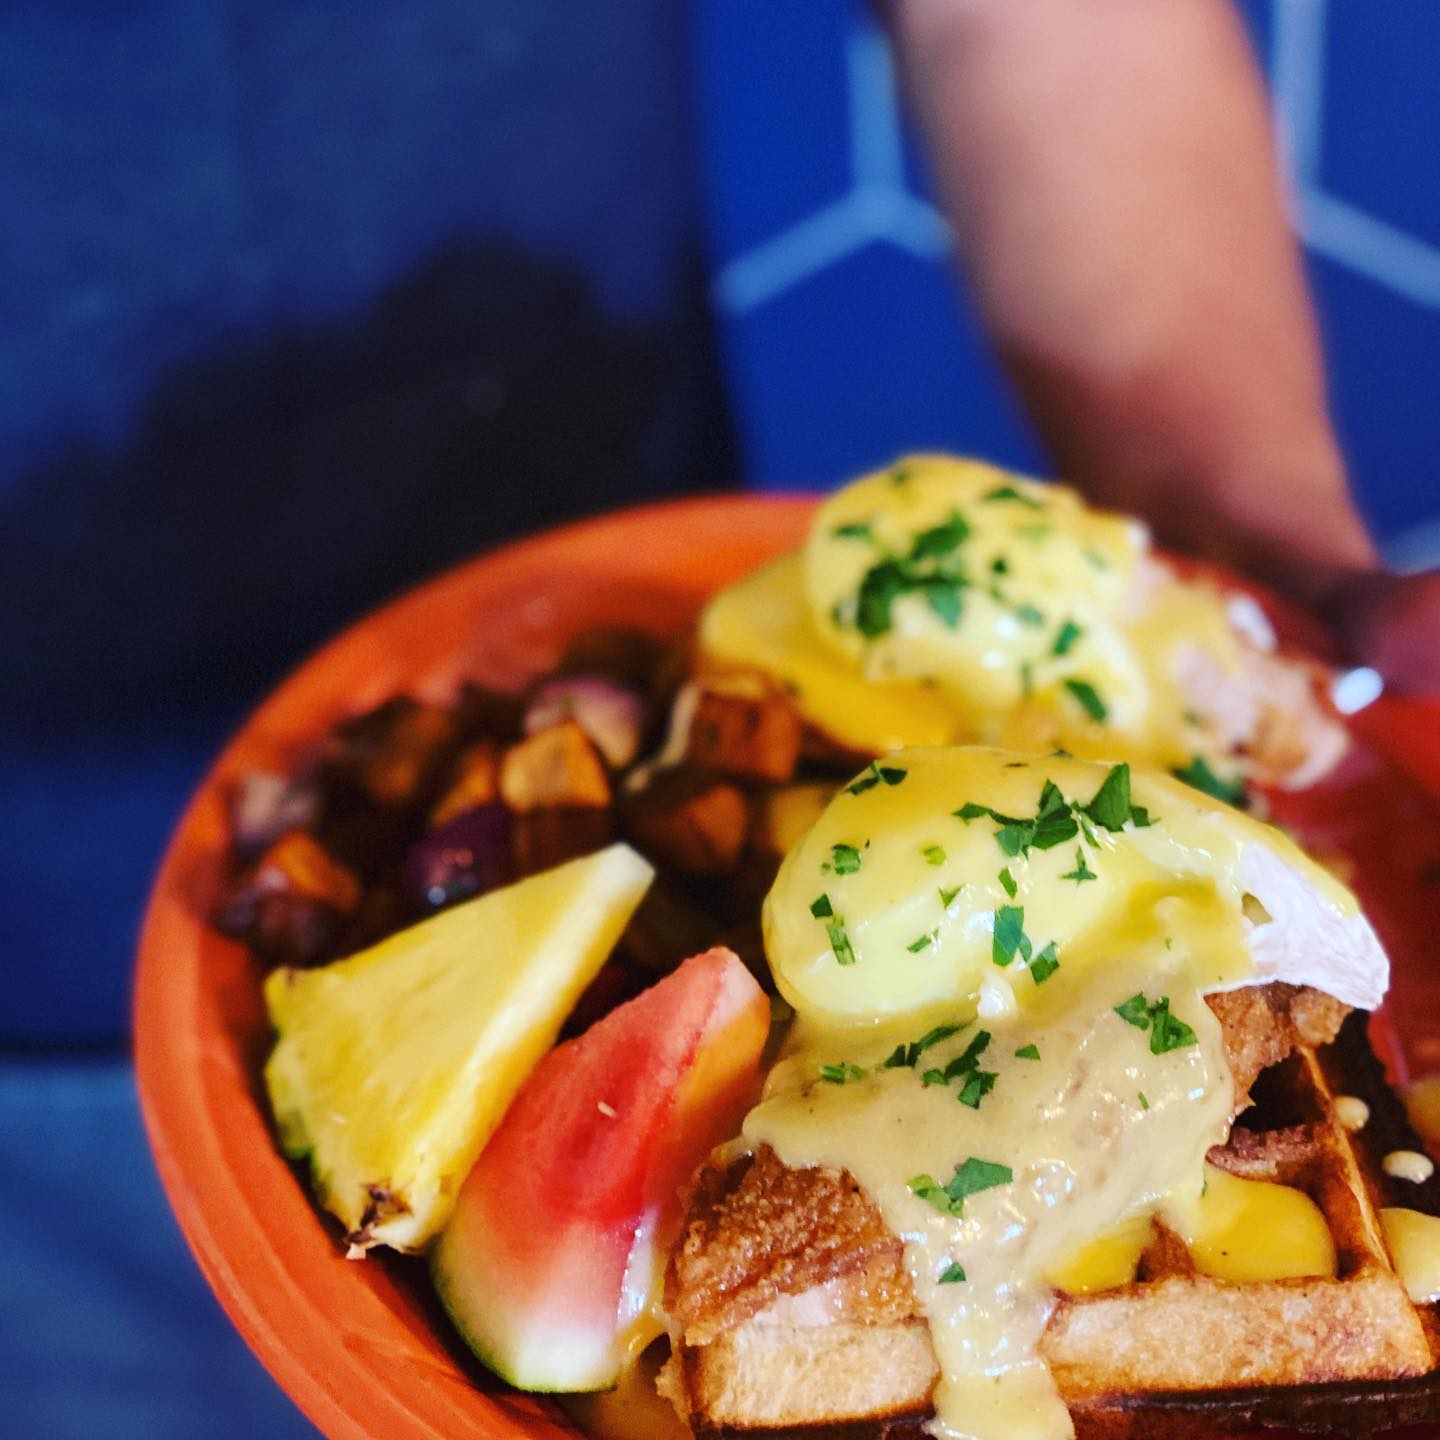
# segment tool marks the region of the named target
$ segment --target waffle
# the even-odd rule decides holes
[[[1440,1177],[1419,1184],[1387,1176],[1380,1163],[1388,1151],[1421,1147],[1367,1042],[1365,1015],[1353,1014],[1327,1046],[1299,1044],[1257,1078],[1248,1108],[1210,1162],[1237,1175],[1294,1186],[1316,1201],[1331,1231],[1337,1258],[1336,1277],[1234,1284],[1199,1275],[1179,1239],[1158,1224],[1134,1282],[1111,1290],[1059,1298],[1040,1346],[1082,1437],[1210,1436],[1272,1426],[1360,1435],[1440,1415],[1440,1307],[1411,1303],[1384,1245],[1378,1211],[1396,1205],[1440,1215]],[[866,1231],[859,1218],[875,1209],[843,1175],[825,1213],[836,1220],[828,1266],[832,1323],[814,1324],[817,1271],[802,1264],[768,1277],[781,1299],[741,1324],[687,1327],[662,1383],[700,1435],[831,1436],[852,1440],[923,1435],[938,1373],[927,1327],[914,1311],[895,1242]],[[1356,1133],[1346,1132],[1336,1109],[1336,1096],[1356,1096],[1369,1106],[1370,1120]],[[692,1206],[715,1204],[703,1181]],[[796,1307],[810,1287],[809,1318]]]

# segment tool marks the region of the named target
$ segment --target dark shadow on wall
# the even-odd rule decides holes
[[[0,732],[49,747],[67,734],[163,729],[207,715],[233,716],[319,641],[395,590],[497,541],[572,516],[652,496],[729,486],[736,468],[699,273],[667,329],[632,327],[600,314],[577,274],[496,244],[453,246],[384,292],[359,317],[281,334],[184,368],[155,393],[131,447],[117,458],[74,453],[23,479],[0,509],[0,669],[6,678]]]

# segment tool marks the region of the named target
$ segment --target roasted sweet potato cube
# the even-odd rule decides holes
[[[748,801],[738,787],[724,780],[681,768],[656,773],[646,788],[626,798],[623,811],[624,829],[642,851],[656,859],[661,867],[692,875],[722,875],[735,869],[744,848],[750,824]]]
[[[500,762],[499,787],[502,800],[511,810],[521,814],[538,809],[608,807],[612,795],[603,760],[581,726],[571,719],[534,733],[506,750]]]
[[[424,790],[433,781],[459,729],[456,715],[443,707],[422,704],[402,695],[365,714],[342,723],[331,736],[331,752],[325,769],[335,776],[354,785],[377,804],[392,808],[404,808],[424,798]]]
[[[349,869],[334,859],[316,839],[303,831],[294,831],[281,838],[240,881],[215,918],[219,930],[244,940],[265,957],[278,963],[309,964],[328,957],[332,946],[360,905],[362,894],[358,880]]]
[[[697,766],[740,777],[782,783],[792,779],[800,753],[801,724],[791,705],[777,695],[750,695],[702,689],[690,726],[687,749],[688,757]]]
[[[466,811],[491,804],[498,798],[499,746],[494,740],[482,739],[471,744],[460,753],[444,794],[430,814],[428,825],[432,828],[443,825]]]
[[[514,863],[517,877],[533,874],[604,848],[614,839],[614,819],[611,811],[590,806],[531,809],[515,816],[512,837]]]

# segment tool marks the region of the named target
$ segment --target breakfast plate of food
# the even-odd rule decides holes
[[[1156,552],[1138,521],[1089,508],[1073,491],[964,460],[921,454],[815,499],[732,497],[657,505],[581,523],[478,559],[370,616],[300,668],[236,735],[181,820],[146,915],[137,985],[136,1056],[147,1127],[170,1200],[215,1292],[267,1367],[327,1436],[339,1437],[907,1436],[1009,1440],[1378,1431],[1440,1420],[1440,1181],[1428,1148],[1440,1134],[1440,988],[1430,953],[1440,920],[1440,707],[1386,701],[1342,715],[1322,632],[1254,585]]]

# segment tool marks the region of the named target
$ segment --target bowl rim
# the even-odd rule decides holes
[[[140,930],[132,1003],[136,1081],[147,1138],[167,1197],[189,1247],[224,1310],[264,1366],[310,1420],[333,1440],[430,1440],[468,1432],[500,1440],[574,1433],[550,1402],[511,1393],[482,1393],[466,1375],[463,1360],[439,1345],[407,1345],[397,1329],[392,1294],[376,1300],[336,1266],[346,1266],[328,1230],[329,1267],[277,1250],[273,1207],[298,1221],[284,1191],[294,1192],[322,1227],[308,1193],[279,1154],[256,1095],[252,1063],[219,1033],[209,987],[245,984],[245,948],[209,929],[195,895],[212,892],[222,873],[225,791],[239,773],[281,759],[288,746],[317,738],[334,716],[361,703],[353,692],[355,671],[369,663],[399,668],[383,692],[394,693],[414,657],[402,652],[425,616],[462,606],[476,612],[507,589],[584,556],[604,574],[607,554],[653,578],[682,581],[676,599],[702,598],[715,585],[694,564],[696,545],[705,545],[718,571],[743,574],[796,540],[818,500],[813,495],[735,493],[662,500],[609,511],[495,547],[399,594],[340,631],[287,674],[234,730],[192,793],[169,839],[153,883]],[[333,1323],[337,1305],[346,1305],[347,1325]]]
[[[142,920],[133,992],[134,1055],[142,1117],[165,1192],[190,1249],[222,1306],[260,1361],[307,1417],[332,1440],[448,1440],[463,1433],[499,1440],[571,1439],[575,1433],[556,1406],[543,1398],[477,1388],[476,1370],[448,1337],[404,1323],[410,1304],[380,1265],[359,1285],[308,1193],[278,1151],[256,1088],[257,1054],[242,1054],[236,1025],[264,1025],[256,967],[241,946],[209,928],[205,916],[224,867],[226,789],[244,770],[283,763],[293,746],[315,741],[338,716],[423,682],[429,666],[454,678],[470,671],[450,627],[455,615],[478,617],[527,586],[554,593],[578,565],[583,579],[659,584],[680,611],[801,541],[819,496],[800,493],[732,493],[648,502],[599,514],[497,546],[402,593],[347,626],[287,674],[233,732],[193,792],[165,848]],[[1292,606],[1219,566],[1181,564],[1256,595],[1299,648],[1324,652],[1325,633]],[[1440,705],[1426,701],[1393,759],[1420,750],[1440,777]],[[515,678],[544,667],[526,661],[524,635],[510,659]],[[1373,707],[1372,736],[1383,739],[1382,711]]]

